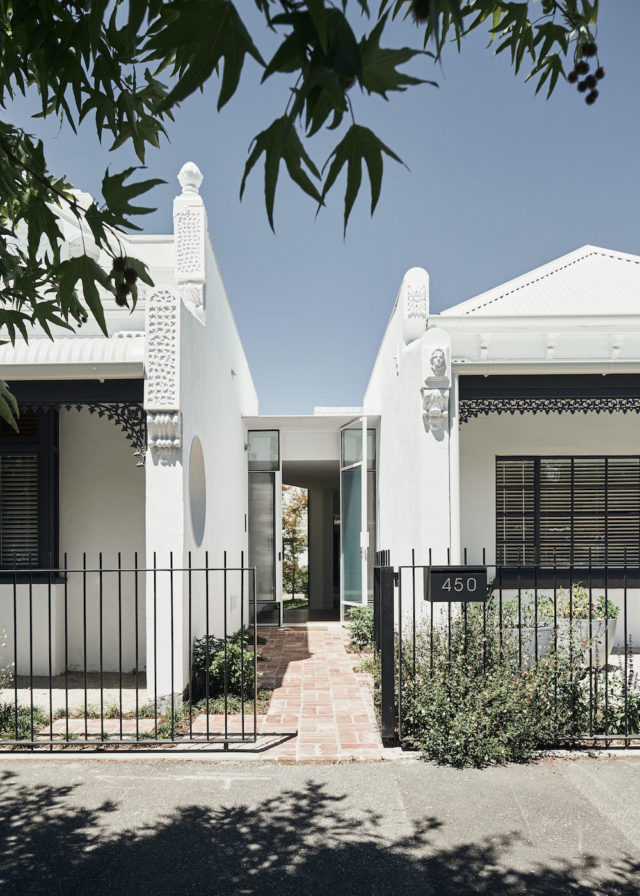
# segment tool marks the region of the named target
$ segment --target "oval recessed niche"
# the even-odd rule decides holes
[[[191,445],[189,475],[189,491],[192,529],[196,545],[200,546],[203,540],[206,516],[206,486],[204,456],[201,442],[198,437],[194,437]]]

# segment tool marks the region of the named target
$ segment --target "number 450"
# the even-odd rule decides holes
[[[442,587],[443,591],[451,592],[452,590],[459,593],[465,590],[465,580],[460,577],[453,578],[453,585],[451,577],[447,577],[444,582]],[[471,577],[466,580],[466,590],[473,593],[477,587],[477,579]]]

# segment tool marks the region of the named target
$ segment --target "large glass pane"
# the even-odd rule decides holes
[[[342,518],[341,522],[342,536],[343,578],[343,601],[348,602],[362,603],[362,568],[360,542],[361,524],[361,467],[341,471],[341,484]]]
[[[279,469],[279,430],[254,430],[248,432],[248,471],[275,471]]]
[[[369,545],[367,573],[367,598],[369,603],[373,603],[373,582],[377,540],[376,517],[376,475],[375,470],[370,470],[367,474],[367,527],[369,535]]]
[[[367,429],[367,468],[370,472],[376,469],[376,429]]]
[[[275,553],[275,473],[249,473],[248,505],[249,513],[248,537],[249,557],[249,565],[256,568],[256,594],[258,602],[276,600]]]
[[[362,425],[358,421],[353,428],[342,430],[342,467],[349,466],[361,462],[362,458]]]
[[[342,430],[342,467],[349,466],[362,461],[362,425],[359,420],[348,429]],[[374,471],[376,464],[376,433],[375,429],[367,429],[367,468]]]

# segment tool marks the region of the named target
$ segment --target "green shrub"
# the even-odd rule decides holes
[[[208,680],[208,697],[213,698],[221,697],[224,693],[226,667],[227,694],[247,699],[253,697],[254,687],[254,664],[253,639],[247,632],[240,630],[227,639],[226,656],[225,662],[225,640],[211,636],[195,639],[192,650],[192,699],[196,700],[207,696],[207,658],[209,671]]]
[[[14,704],[0,703],[0,740],[31,740],[32,736],[31,719],[31,706],[19,706],[17,717],[17,733]],[[49,718],[40,707],[34,705],[33,714],[33,737],[37,736],[38,731],[48,724]]]
[[[450,632],[444,624],[418,631],[416,647],[416,675],[408,667],[403,670],[403,745],[418,748],[426,758],[457,767],[527,761],[536,750],[557,743],[559,731],[569,736],[581,727],[576,708],[580,706],[580,669],[568,652],[551,652],[522,668],[518,665],[518,636],[503,630],[501,639],[495,607],[488,605],[486,624],[480,608],[468,608],[466,615],[453,616]]]
[[[374,612],[372,606],[364,605],[366,606],[353,607],[349,610],[348,619],[348,624],[352,644],[359,650],[369,650],[373,648],[374,640]]]

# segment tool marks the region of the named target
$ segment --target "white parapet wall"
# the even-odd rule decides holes
[[[237,573],[201,573],[207,561],[210,568],[236,567],[247,560],[247,467],[242,416],[257,413],[256,393],[207,232],[206,212],[199,191],[202,176],[196,166],[187,162],[179,176],[182,191],[174,203],[175,287],[154,293],[148,301],[145,398],[149,427],[146,480],[147,556],[172,557],[174,569],[195,569],[172,578],[166,574],[155,580],[155,599],[147,598],[147,647],[148,687],[160,695],[184,691],[189,679],[189,651],[194,639],[205,634],[208,621],[209,634],[217,636],[237,630],[241,623],[241,596],[245,596],[245,624],[248,620],[248,582]],[[226,616],[224,599],[225,583],[227,595]],[[208,614],[205,604],[208,590]]]
[[[452,438],[451,429],[457,425],[455,409],[455,383],[451,368],[451,344],[449,335],[445,330],[429,325],[429,284],[427,272],[420,268],[412,268],[404,277],[392,316],[384,336],[364,400],[364,413],[380,415],[377,454],[378,498],[377,548],[390,550],[391,562],[395,566],[411,562],[413,548],[417,563],[427,563],[430,548],[435,561],[443,563],[457,542],[451,535],[457,524],[456,505],[452,498],[452,468],[457,469],[457,438]]]

